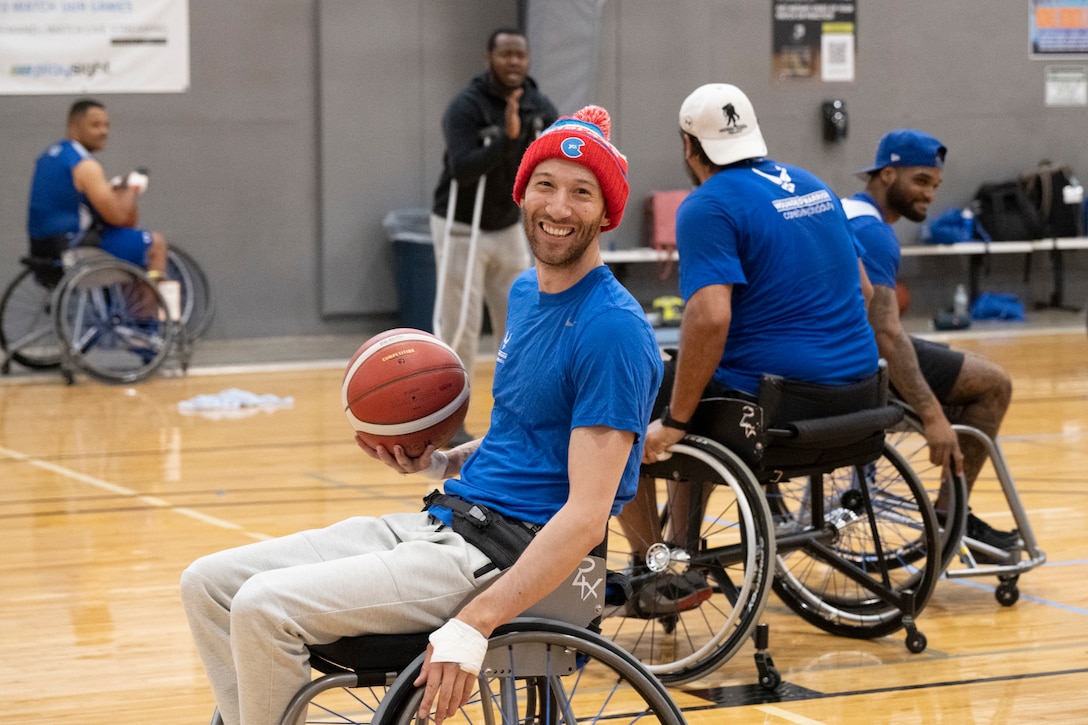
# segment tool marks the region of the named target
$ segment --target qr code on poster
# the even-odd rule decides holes
[[[849,34],[824,34],[821,39],[821,75],[823,81],[854,81],[854,36]]]

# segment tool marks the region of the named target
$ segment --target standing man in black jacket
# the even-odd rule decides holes
[[[455,347],[472,381],[485,300],[495,338],[501,340],[505,330],[508,291],[514,279],[532,263],[519,208],[513,201],[512,191],[518,166],[528,145],[559,117],[556,108],[529,76],[529,50],[527,37],[517,29],[501,28],[489,35],[485,71],[477,75],[449,104],[441,121],[446,145],[443,170],[434,193],[431,227],[440,276],[441,298],[435,300],[440,336]],[[478,182],[486,175],[473,268],[466,268]],[[459,188],[449,235],[450,251],[444,254],[451,183],[455,179]],[[465,283],[471,288],[461,336],[453,340],[459,325]],[[462,431],[452,444],[472,438]]]

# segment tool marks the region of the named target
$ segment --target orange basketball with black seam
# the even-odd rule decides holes
[[[446,444],[462,426],[468,410],[470,387],[464,366],[452,348],[430,333],[410,328],[397,328],[374,336],[362,345],[349,361],[342,384],[342,405],[349,422],[367,444],[384,446],[391,452],[394,445],[402,445],[409,456],[417,457],[430,445],[440,447]]]

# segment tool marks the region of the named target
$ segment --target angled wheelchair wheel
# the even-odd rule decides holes
[[[51,289],[40,283],[30,269],[24,269],[9,285],[0,301],[0,346],[5,351],[4,373],[8,372],[8,360],[12,359],[26,367],[34,369],[48,369],[57,367],[61,360],[61,344],[56,334],[51,313]]]
[[[214,312],[214,305],[208,281],[203,269],[189,253],[171,243],[167,253],[167,278],[179,281],[181,298],[180,320],[184,323],[189,340],[194,340],[202,336],[210,325]]]
[[[607,722],[622,725],[657,723],[664,725],[680,725],[686,721],[662,684],[646,671],[635,658],[611,641],[576,626],[550,620],[520,619],[501,628],[491,637],[476,691],[458,713],[444,722],[454,725],[474,723],[491,724],[573,725],[585,722]],[[413,684],[422,663],[422,655],[413,666],[405,670],[393,683],[372,722],[385,725],[414,725],[423,691]],[[355,722],[328,719],[324,722]]]
[[[69,374],[78,368],[99,381],[109,383],[129,383],[145,379],[161,366],[171,349],[177,333],[177,325],[169,321],[166,303],[158,289],[141,268],[116,259],[97,259],[78,264],[66,276],[54,294],[53,310],[56,335],[61,342],[62,362]]]
[[[923,610],[942,572],[936,516],[922,484],[896,450],[885,443],[883,455],[873,463],[842,467],[822,476],[803,476],[767,484],[768,503],[775,521],[777,562],[774,590],[788,607],[815,626],[834,635],[868,639],[885,636],[907,626],[912,638],[922,637],[913,628],[913,619]],[[908,644],[916,652],[924,643]]]
[[[669,684],[690,681],[716,669],[743,646],[757,624],[769,596],[775,545],[766,500],[751,470],[732,452],[711,439],[690,435],[671,448],[671,458],[643,468],[643,485],[654,485],[661,517],[650,524],[660,530],[665,543],[652,546],[643,561],[631,562],[631,548],[617,522],[610,525],[608,569],[623,573],[629,591],[625,594],[614,591],[601,626],[602,633],[638,658],[652,674]],[[696,584],[698,591],[680,603],[664,602],[653,593],[667,590],[676,580]]]

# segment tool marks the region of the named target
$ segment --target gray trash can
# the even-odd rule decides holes
[[[404,209],[389,212],[383,220],[383,225],[394,249],[395,280],[400,322],[401,326],[433,332],[433,314],[436,283],[436,268],[434,254],[434,246],[430,231],[430,209]]]

